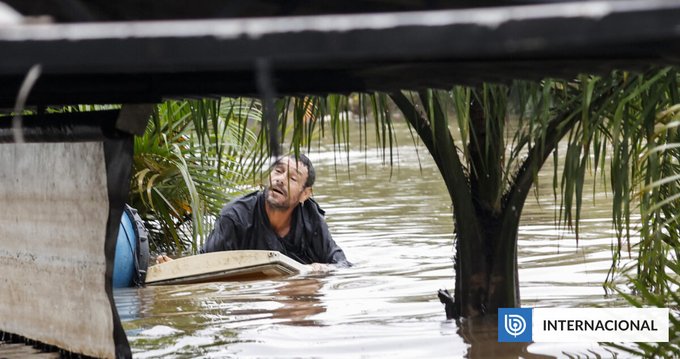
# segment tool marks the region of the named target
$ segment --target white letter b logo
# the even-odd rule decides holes
[[[515,314],[506,314],[504,317],[505,329],[507,333],[515,337],[521,335],[525,331],[526,327],[526,323],[523,317],[519,315]]]

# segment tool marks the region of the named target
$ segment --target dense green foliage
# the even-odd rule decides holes
[[[133,167],[131,182],[130,204],[138,210],[150,231],[152,250],[159,251],[195,253],[211,230],[212,221],[224,204],[234,197],[252,189],[255,179],[253,174],[260,164],[252,154],[257,138],[248,127],[259,126],[261,114],[257,101],[242,99],[224,99],[220,101],[207,99],[186,101],[167,101],[158,106],[144,136],[135,137]]]
[[[680,179],[680,134],[677,129],[680,124],[680,103],[656,114],[654,126],[648,129],[648,149],[639,160],[640,170],[635,178],[642,199],[641,212],[641,236],[638,260],[633,262],[632,268],[623,268],[622,273],[644,273],[650,269],[657,270],[651,275],[626,275],[630,281],[631,288],[612,287],[631,304],[638,307],[647,306],[667,307],[671,308],[669,342],[665,343],[638,343],[637,347],[630,347],[613,344],[609,345],[642,357],[680,357],[680,269],[680,243],[678,239],[680,232],[680,191],[677,184]]]

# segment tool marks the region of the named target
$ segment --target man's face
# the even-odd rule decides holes
[[[308,176],[308,169],[302,162],[298,161],[291,157],[286,156],[280,159],[274,166],[270,174],[269,181],[269,185],[266,190],[265,195],[267,201],[271,207],[281,210],[292,208],[305,201],[311,194],[311,188],[305,188],[304,185]]]

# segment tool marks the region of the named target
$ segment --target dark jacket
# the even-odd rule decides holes
[[[346,266],[350,265],[341,249],[332,238],[324,218],[325,213],[311,197],[293,210],[290,233],[284,238],[279,238],[271,228],[265,209],[265,201],[264,192],[258,191],[244,196],[229,203],[222,209],[213,231],[204,245],[203,252],[211,252],[229,250],[243,250],[250,249],[278,251],[304,264],[317,263],[330,263]]]

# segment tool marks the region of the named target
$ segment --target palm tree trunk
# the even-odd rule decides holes
[[[490,179],[486,172],[478,171],[479,176],[468,177],[455,147],[436,96],[421,94],[421,101],[427,104],[426,98],[433,102],[431,108],[432,121],[421,116],[411,102],[401,93],[395,93],[390,96],[423,141],[438,167],[446,184],[454,209],[456,245],[456,261],[455,266],[456,276],[454,317],[472,317],[496,312],[499,305],[513,307],[519,305],[516,268],[516,253],[513,244],[512,251],[503,250],[500,246],[506,245],[508,233],[512,233],[511,239],[516,238],[518,222],[512,228],[503,228],[505,223],[500,206],[500,200],[494,196],[485,196],[489,191],[484,189],[496,185],[493,181],[498,181],[500,169],[494,170],[494,178]],[[497,146],[496,152],[502,150],[502,146]],[[477,178],[474,186],[469,182]]]
[[[504,227],[500,217],[481,211],[475,214],[483,229],[475,238],[466,238],[458,237],[456,243],[456,253],[454,266],[456,274],[456,286],[454,302],[455,312],[459,317],[473,317],[481,315],[497,313],[498,308],[505,307],[516,307],[520,305],[517,267],[516,238],[518,227],[510,228]],[[471,246],[465,246],[464,243],[469,241],[480,242],[483,246],[476,246],[477,250],[470,250]],[[468,225],[466,220],[460,220],[456,217],[456,231]],[[467,273],[476,272],[477,277],[472,280],[465,280]]]
[[[428,116],[422,116],[412,102],[399,91],[390,95],[407,120],[416,131],[435,161],[447,187],[454,208],[455,238],[456,257],[454,265],[456,277],[452,317],[472,317],[496,313],[499,308],[520,306],[517,258],[517,238],[521,212],[534,180],[534,175],[552,152],[561,138],[573,127],[578,119],[572,110],[567,110],[551,120],[542,146],[534,146],[512,179],[509,188],[502,195],[502,159],[504,148],[501,128],[488,123],[504,119],[486,119],[480,104],[472,103],[470,122],[473,133],[468,148],[469,155],[467,168],[460,160],[457,149],[448,129],[448,123],[435,94],[420,93],[420,102],[429,109]],[[605,101],[603,97],[596,101]]]
[[[459,314],[466,317],[495,313],[499,307],[515,307],[520,305],[517,275],[516,239],[519,221],[507,222],[503,220],[508,208],[503,206],[502,189],[502,179],[504,148],[504,141],[501,121],[486,118],[483,105],[474,98],[470,104],[470,141],[468,145],[469,190],[474,212],[467,214],[454,208],[457,234],[471,231],[460,230],[476,222],[478,230],[475,237],[469,238],[458,236],[457,241],[455,270],[457,281],[454,306]],[[477,274],[472,286],[466,287],[464,277],[471,271]],[[464,245],[471,240],[481,245],[474,246]]]

